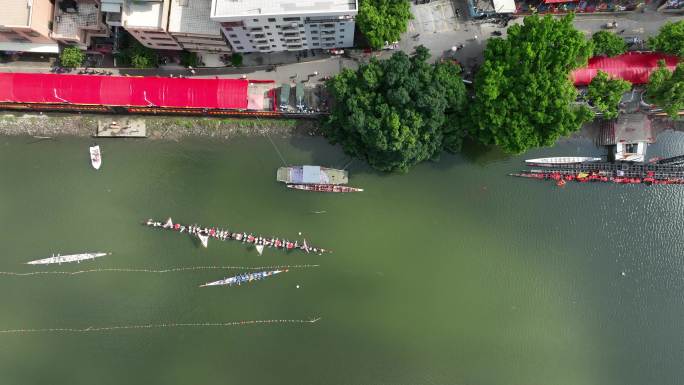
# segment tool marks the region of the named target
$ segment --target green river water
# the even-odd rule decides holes
[[[88,165],[89,139],[64,138],[36,143],[29,137],[1,137],[0,142],[0,258],[0,272],[74,271],[96,269],[162,269],[197,266],[258,266],[316,264],[320,267],[293,268],[285,274],[239,287],[198,288],[200,284],[237,274],[246,270],[193,270],[162,273],[130,272],[95,272],[72,275],[0,275],[0,329],[89,328],[154,324],[321,318],[317,323],[299,323],[113,330],[79,332],[57,331],[0,333],[0,385],[64,384],[144,385],[275,384],[647,385],[684,384],[684,241],[684,187],[568,183],[563,189],[551,183],[512,178],[505,175],[523,168],[523,157],[474,156],[443,156],[440,162],[422,164],[405,175],[380,175],[356,160],[349,166],[351,186],[364,187],[366,192],[346,195],[291,191],[275,181],[275,170],[283,164],[268,139],[156,141],[102,141],[103,165],[98,173]],[[190,236],[143,227],[143,219],[171,217],[182,223],[196,223],[293,238],[301,231],[310,243],[335,250],[324,256],[268,250],[261,256],[241,243],[210,241],[209,249],[201,249]],[[273,139],[290,164],[316,164],[343,167],[349,158],[320,138]],[[49,255],[108,250],[113,255],[78,264],[47,267],[26,266],[24,262]],[[524,157],[601,154],[589,141],[573,138],[552,148],[533,151]],[[684,154],[684,134],[664,133],[648,156]]]

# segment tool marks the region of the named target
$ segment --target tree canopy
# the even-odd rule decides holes
[[[677,119],[679,111],[684,110],[684,63],[679,63],[674,72],[670,72],[665,66],[665,64],[661,61],[658,69],[651,74],[647,88],[647,95],[650,101],[662,108],[672,119]]]
[[[611,79],[607,73],[599,71],[589,84],[587,96],[593,106],[603,113],[604,118],[608,119],[612,119],[617,117],[619,113],[618,105],[624,93],[631,89],[631,83],[621,79]]]
[[[465,88],[460,75],[460,67],[452,62],[432,64],[426,63],[431,54],[425,47],[419,46],[411,57],[399,51],[383,62],[372,58],[368,64],[359,66],[358,70],[345,69],[327,83],[327,88],[336,101],[325,127],[325,134],[334,143],[340,143],[347,154],[363,158],[374,168],[384,171],[407,171],[411,166],[428,159],[436,159],[443,150],[456,151],[460,148],[463,132],[460,118],[464,115],[466,96]]]
[[[410,3],[406,0],[360,0],[359,12],[356,18],[356,23],[359,29],[365,36],[373,49],[380,49],[386,42],[390,42],[398,41],[402,33],[406,32],[409,19],[412,17],[410,10]]]
[[[476,77],[475,86],[476,99],[472,111],[472,136],[485,144],[496,144],[509,153],[521,153],[532,147],[552,145],[560,136],[577,131],[582,123],[591,118],[591,113],[586,106],[579,107],[575,105],[577,91],[569,79],[569,72],[573,69],[586,64],[592,50],[591,44],[572,24],[573,14],[556,20],[549,16],[542,18],[534,15],[524,18],[524,24],[511,26],[506,39],[498,38],[490,39],[485,50],[485,60]]]
[[[603,55],[611,57],[619,55],[626,52],[627,49],[627,45],[623,39],[612,32],[606,31],[598,31],[592,35],[592,40],[594,47],[594,55]]]
[[[681,20],[675,23],[669,22],[662,26],[657,36],[655,36],[648,39],[648,45],[654,50],[684,57],[684,20]]]
[[[73,68],[81,66],[85,58],[85,54],[77,47],[65,47],[62,51],[60,55],[60,63],[62,67]]]

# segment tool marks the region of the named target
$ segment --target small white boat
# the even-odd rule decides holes
[[[101,158],[101,153],[99,145],[95,145],[90,147],[90,155],[91,163],[94,169],[99,170],[101,166],[102,161]]]
[[[256,249],[259,254],[259,255],[263,255],[264,246],[262,245],[255,245]]]
[[[602,160],[602,158],[596,157],[551,157],[547,158],[541,158],[529,159],[524,162],[529,164],[540,165],[552,165],[573,164],[591,162],[597,162]]]
[[[48,258],[27,262],[27,264],[34,265],[40,265],[57,264],[75,262],[79,262],[83,260],[90,260],[104,256],[112,254],[110,253],[100,253],[88,253],[68,255],[60,255],[58,254]]]
[[[209,237],[210,236],[201,234],[198,233],[197,235],[200,240],[203,247],[206,248],[208,247],[208,243]]]

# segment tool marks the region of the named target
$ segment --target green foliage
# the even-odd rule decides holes
[[[85,55],[79,48],[75,47],[65,47],[62,51],[60,55],[60,63],[62,67],[71,68],[79,67],[85,59]]]
[[[648,43],[649,47],[657,51],[667,53],[684,57],[684,20],[681,20],[675,23],[669,22],[662,26],[658,35],[648,39]]]
[[[199,60],[198,56],[195,52],[183,51],[182,51],[180,55],[181,63],[183,66],[188,67],[198,67],[199,65]]]
[[[592,35],[592,40],[594,47],[594,55],[603,55],[611,57],[625,53],[627,49],[627,45],[622,38],[616,35],[615,33],[606,31],[598,31]]]
[[[326,136],[334,143],[340,143],[347,154],[363,158],[374,168],[384,171],[406,171],[412,166],[427,159],[436,159],[443,150],[458,151],[463,137],[462,118],[465,112],[466,94],[460,74],[460,67],[452,62],[433,64],[426,63],[430,55],[425,47],[419,46],[412,57],[402,52],[394,53],[390,59],[383,61],[372,59],[368,64],[360,66],[356,71],[346,69],[327,82],[327,88],[336,101],[324,129]]]
[[[658,69],[651,74],[647,88],[647,93],[649,100],[660,107],[673,119],[677,119],[679,111],[684,110],[684,63],[679,63],[674,72],[670,72],[665,66],[665,64],[661,61]]]
[[[383,47],[386,42],[392,42],[400,40],[401,33],[406,32],[409,19],[411,19],[410,5],[407,0],[360,0],[359,12],[356,18],[356,22],[360,31],[364,34],[373,49],[379,49]]]
[[[608,119],[612,119],[617,117],[619,113],[618,106],[623,94],[631,89],[631,83],[621,79],[610,79],[607,73],[600,71],[592,80],[588,88],[588,98],[593,106],[603,113],[604,118]]]
[[[158,59],[157,55],[155,51],[136,42],[131,46],[130,50],[131,64],[136,68],[142,69],[143,68],[152,68],[156,67],[158,63]]]
[[[154,50],[144,46],[132,37],[126,41],[128,46],[120,50],[120,52],[116,54],[117,61],[118,66],[132,66],[139,69],[150,68],[155,68],[158,64],[158,56]]]
[[[241,66],[243,62],[243,58],[242,54],[238,53],[233,53],[230,58],[230,59],[232,66],[237,67]]]
[[[475,101],[472,111],[471,135],[486,145],[496,144],[509,153],[521,153],[532,147],[552,145],[560,136],[567,135],[579,129],[582,123],[592,118],[588,107],[574,107],[577,91],[569,79],[569,72],[573,69],[586,64],[593,47],[572,24],[573,14],[556,20],[549,16],[542,18],[534,15],[524,18],[524,24],[510,26],[507,39],[495,38],[489,40],[485,52],[485,60],[477,75],[475,83]]]

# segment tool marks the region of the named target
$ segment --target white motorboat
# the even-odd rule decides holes
[[[574,164],[592,162],[597,162],[602,160],[602,158],[596,157],[551,157],[547,158],[541,158],[529,159],[524,162],[529,164],[540,165],[555,165]]]
[[[32,265],[40,265],[57,264],[75,262],[79,262],[85,260],[90,260],[104,256],[112,254],[110,253],[95,252],[97,253],[87,253],[68,255],[60,255],[58,254],[48,258],[31,261],[26,263]]]
[[[91,163],[94,169],[99,170],[101,166],[102,161],[101,158],[101,153],[99,145],[94,145],[89,148],[90,152],[90,155]]]

